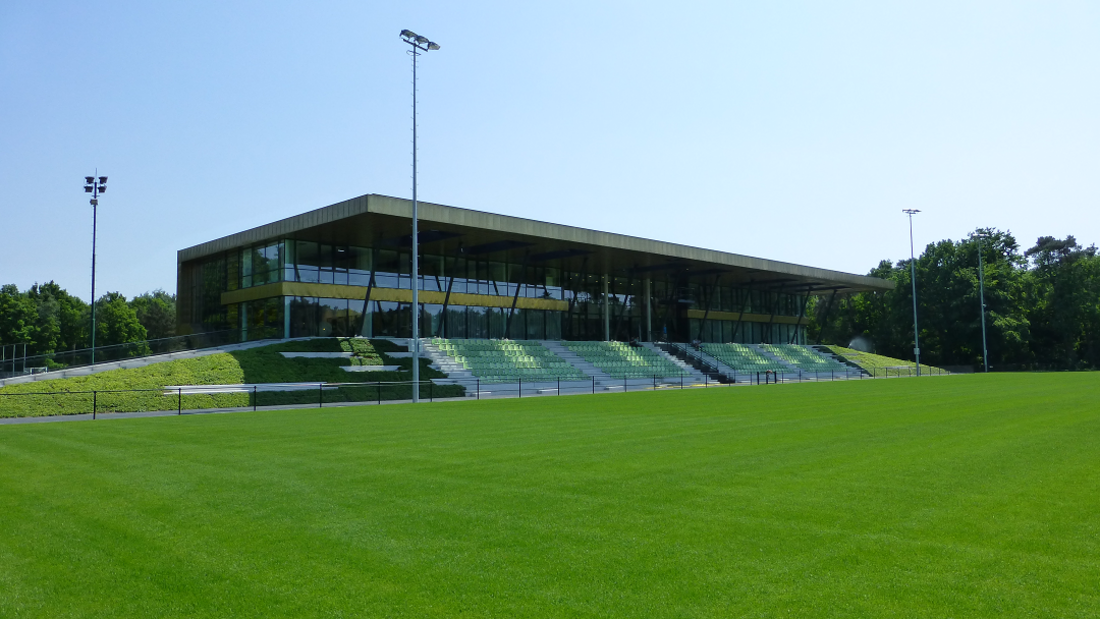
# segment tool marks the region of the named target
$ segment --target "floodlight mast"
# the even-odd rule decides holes
[[[909,224],[911,251],[911,274],[913,305],[914,335],[914,350],[916,371],[916,375],[920,377],[920,361],[919,336],[917,314],[917,298],[915,280],[915,256],[913,240],[913,232],[912,219],[913,215],[922,212],[917,209],[903,209],[903,212],[907,214],[909,218]]]
[[[90,201],[93,211],[93,223],[91,285],[91,364],[95,365],[96,313],[95,290],[96,262],[96,232],[98,196],[106,191],[107,176],[98,176],[98,169],[95,176],[85,176],[84,192],[93,194]]]
[[[982,258],[983,247],[982,240],[991,237],[988,233],[982,232],[977,233],[978,243],[979,273],[982,338],[983,352],[983,368],[985,373],[989,372],[987,341],[986,334],[986,305],[984,299],[984,270]]]
[[[419,322],[420,318],[418,292],[420,285],[418,255],[418,212],[417,189],[417,101],[416,97],[417,79],[417,59],[421,51],[437,51],[441,46],[405,28],[400,34],[403,40],[413,48],[408,53],[412,56],[413,78],[413,172],[412,203],[412,233],[411,238],[412,264],[412,322],[411,344],[413,381],[412,396],[413,403],[419,403],[420,379],[419,363],[420,353]]]

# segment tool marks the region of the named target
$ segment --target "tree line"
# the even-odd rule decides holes
[[[6,345],[19,344],[18,353],[22,356],[24,343],[29,356],[33,356],[89,348],[91,344],[91,305],[70,294],[52,280],[44,284],[36,284],[22,292],[13,284],[0,286],[0,344]],[[175,296],[159,289],[128,299],[119,292],[109,292],[96,300],[96,348],[175,336]]]
[[[946,240],[928,245],[915,262],[919,339],[922,363],[943,366],[982,366],[982,347],[979,266],[980,245],[984,282],[989,363],[993,370],[1064,369],[1100,369],[1100,261],[1095,244],[1084,248],[1073,238],[1040,237],[1034,246],[1023,252],[1011,233],[993,229],[978,229],[960,241]],[[910,260],[883,261],[868,274],[895,282],[894,290],[846,295],[841,298],[817,297],[808,330],[809,340],[845,346],[862,342],[875,352],[904,359],[913,359],[913,298]]]

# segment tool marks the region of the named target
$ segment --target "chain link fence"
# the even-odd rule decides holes
[[[242,385],[192,385],[145,389],[71,391],[45,391],[18,393],[0,393],[0,418],[54,417],[75,415],[97,418],[104,414],[133,413],[178,414],[221,411],[379,404],[411,401],[413,381],[334,383],[313,382]],[[720,377],[718,381],[704,374],[702,382],[692,375],[606,378],[593,378],[587,381],[527,381],[495,382],[472,378],[419,382],[419,396],[422,401],[534,397],[679,389],[717,388],[739,386],[915,377],[915,371],[891,368],[868,373],[761,372]],[[931,375],[948,375],[941,371]]]

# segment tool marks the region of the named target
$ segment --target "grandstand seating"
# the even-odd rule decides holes
[[[808,372],[839,372],[858,371],[853,368],[837,361],[827,358],[814,352],[805,346],[795,345],[776,345],[762,344],[761,348],[800,370]]]
[[[789,371],[787,367],[762,353],[752,346],[736,343],[705,343],[701,345],[701,349],[738,373],[744,373],[749,374],[757,372],[774,371]]]
[[[624,342],[589,342],[563,341],[562,345],[613,378],[641,378],[678,376],[684,372],[682,368],[656,352],[646,347],[633,347]]]
[[[573,381],[588,381],[589,377],[536,341],[432,338],[432,342],[439,350],[453,358],[475,376],[488,383],[525,381],[536,382]]]

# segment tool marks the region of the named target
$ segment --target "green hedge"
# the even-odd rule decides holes
[[[224,408],[254,405],[251,393],[191,394],[165,396],[164,387],[171,385],[205,385],[300,382],[351,383],[378,383],[409,381],[412,359],[393,358],[386,352],[399,352],[401,348],[386,340],[318,338],[161,363],[139,368],[113,370],[87,376],[27,383],[0,388],[0,417],[44,416],[90,413],[93,405],[93,393],[72,393],[96,391],[95,406],[98,412],[126,412],[174,410],[181,405],[185,409]],[[411,399],[411,385],[384,385],[377,387],[372,385],[323,390],[324,403],[403,399]],[[258,406],[297,404],[316,405],[321,395],[316,390],[286,392],[258,392]],[[466,391],[460,386],[423,385],[421,397],[459,397]],[[280,352],[342,352],[356,352],[352,359],[286,358]],[[351,365],[394,365],[402,367],[399,371],[373,372],[347,372],[339,368]],[[421,380],[447,376],[429,367],[427,359],[421,359]]]
[[[827,347],[844,360],[849,361],[870,372],[880,375],[887,373],[894,374],[899,372],[904,375],[907,370],[911,370],[915,367],[913,362],[871,353],[867,353],[856,350],[829,344]],[[948,373],[938,367],[921,364],[921,373],[929,375]]]

